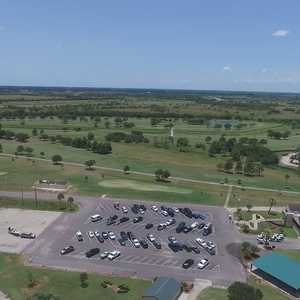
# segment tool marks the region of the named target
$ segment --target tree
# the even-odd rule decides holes
[[[251,205],[253,204],[247,204],[246,207],[248,211],[249,212],[250,212],[253,206]]]
[[[60,164],[62,161],[63,160],[61,155],[55,154],[57,155],[53,155],[52,158],[52,160],[53,164],[58,165],[56,164]]]
[[[4,152],[3,151],[3,148],[1,143],[0,145],[0,153]]]
[[[258,247],[257,246],[252,244],[248,242],[243,242],[240,247],[241,254],[244,258],[249,259],[253,258],[253,257],[257,256],[258,252],[260,251]]]
[[[65,198],[63,193],[59,192],[61,193],[58,193],[57,198],[59,201],[63,200]]]
[[[208,145],[212,140],[212,137],[211,136],[207,136],[205,139],[205,141]]]
[[[186,151],[188,146],[189,146],[189,140],[187,138],[183,137],[182,138],[178,138],[177,142],[176,143],[176,147],[180,149],[179,150],[180,152],[184,152]]]
[[[235,168],[235,173],[240,174],[244,173],[243,172],[243,165],[241,161],[242,160],[238,160],[236,163]]]
[[[85,162],[85,164],[88,170],[92,170],[92,167],[96,165],[96,161],[94,160],[89,160]]]
[[[224,163],[221,162],[217,164],[217,170],[221,172],[222,171],[224,171]]]
[[[74,198],[71,196],[70,195],[67,199],[68,204],[69,202],[69,207],[71,207],[74,202]]]
[[[229,286],[228,291],[228,300],[261,300],[263,299],[263,295],[260,289],[253,287],[246,283],[240,282],[235,282]]]
[[[35,127],[32,131],[32,135],[35,136],[39,135],[38,134],[38,132],[36,128]]]
[[[108,129],[110,128],[110,121],[107,120],[104,125],[105,125],[105,128]]]
[[[60,298],[50,293],[49,294],[47,293],[41,293],[39,292],[35,294],[31,297],[27,298],[27,300],[60,300]]]
[[[89,132],[87,136],[88,140],[90,141],[94,140],[94,136],[95,138],[94,133],[90,132]]]
[[[81,287],[84,288],[88,287],[88,281],[87,283],[88,278],[88,274],[85,272],[81,272],[79,276],[80,276]]]
[[[24,146],[22,145],[18,145],[20,146],[17,146],[16,152],[19,153],[23,153],[24,151]]]
[[[155,171],[156,180],[159,181],[166,181],[170,176],[170,172],[167,170],[159,169]]]
[[[131,168],[127,165],[125,165],[123,169],[124,173],[127,174],[129,173],[130,169]]]
[[[27,142],[28,138],[29,140],[29,135],[25,133],[18,133],[15,135],[16,141],[24,143]]]

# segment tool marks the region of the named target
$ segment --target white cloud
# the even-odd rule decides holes
[[[223,67],[223,71],[226,72],[232,72],[232,70],[231,66],[227,65]]]
[[[285,30],[281,29],[281,30],[274,31],[272,34],[273,37],[286,37],[291,33],[287,30]]]
[[[261,73],[267,73],[268,71],[268,69],[266,68],[262,68],[261,71]]]

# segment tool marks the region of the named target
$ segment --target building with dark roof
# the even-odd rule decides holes
[[[295,297],[300,298],[300,263],[284,255],[279,254],[275,252],[271,252],[255,260],[251,265],[251,271],[255,274],[268,281],[282,290],[286,292]]]
[[[153,283],[150,287],[146,289],[143,296],[142,295],[142,300],[177,300],[180,295],[182,290],[181,287],[181,283],[176,280],[172,278],[164,277],[158,277]]]

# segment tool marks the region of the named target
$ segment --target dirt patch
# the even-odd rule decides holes
[[[0,170],[0,176],[3,176],[8,174],[8,172],[1,172]]]
[[[129,189],[141,191],[152,192],[164,192],[173,193],[186,194],[190,194],[192,191],[188,189],[172,186],[164,185],[160,185],[149,183],[145,183],[132,180],[125,180],[119,179],[121,180],[115,179],[117,180],[104,180],[98,183],[99,185],[100,186],[108,188]]]

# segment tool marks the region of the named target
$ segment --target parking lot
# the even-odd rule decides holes
[[[194,205],[177,204],[176,208],[181,209],[185,207],[191,209],[192,213],[200,214],[201,218],[189,217],[174,209],[174,216],[164,215],[161,210],[162,205],[166,208],[173,208],[175,205],[159,203],[101,198],[96,200],[89,200],[88,205],[77,214],[64,214],[52,225],[32,244],[25,251],[30,257],[31,264],[46,265],[71,269],[82,269],[109,274],[152,278],[159,275],[164,276],[171,276],[183,279],[208,278],[220,282],[227,277],[224,272],[229,272],[231,276],[237,279],[243,274],[240,265],[236,259],[228,254],[226,247],[228,243],[234,242],[234,225],[228,221],[228,215],[223,208]],[[120,255],[112,260],[100,257],[106,251],[110,252],[115,250],[120,251]],[[65,247],[70,245],[74,247],[74,252],[61,256],[60,251]],[[144,205],[146,210],[135,213],[131,209],[134,204]],[[127,235],[131,232],[130,238],[125,241],[125,245],[121,245],[119,241],[121,232]],[[185,228],[189,228],[194,223],[193,228],[177,233],[176,229],[181,222],[185,222]],[[206,236],[203,235],[204,224],[212,224],[212,232]],[[100,252],[89,258],[86,257],[86,252],[94,248],[99,248]],[[109,238],[102,240],[102,232],[111,232],[115,235],[114,239]],[[209,264],[200,269],[197,264],[203,259],[207,259]],[[175,240],[180,249],[170,249],[170,240]],[[107,220],[114,215],[118,216],[114,224],[108,225]],[[193,264],[184,269],[183,264],[187,259],[193,259]],[[91,216],[100,215],[103,219],[92,223]],[[158,230],[158,225],[169,222],[174,224],[164,226],[163,230]],[[205,246],[204,242],[213,245],[214,251],[209,251]],[[79,242],[76,234],[79,230],[82,234],[84,240]],[[145,250],[141,244],[142,239],[149,245]],[[149,240],[149,234],[152,234],[156,242],[154,243]],[[120,223],[121,217],[128,217],[128,221]],[[142,217],[141,221],[134,223],[133,218]],[[153,224],[153,228],[145,229],[146,224]],[[113,205],[119,202],[120,208],[116,209]],[[158,212],[151,209],[153,205],[157,206]],[[122,212],[123,205],[129,212]],[[203,239],[202,243],[197,243],[197,239]],[[99,232],[100,240],[94,235]],[[138,245],[134,246],[136,238]]]
[[[61,215],[61,213],[29,210],[9,209],[4,208],[0,210],[0,251],[3,252],[15,253],[19,253],[33,240],[21,238],[10,234],[8,234],[8,227],[13,227],[17,230],[21,232],[34,232],[37,236],[54,221]]]

